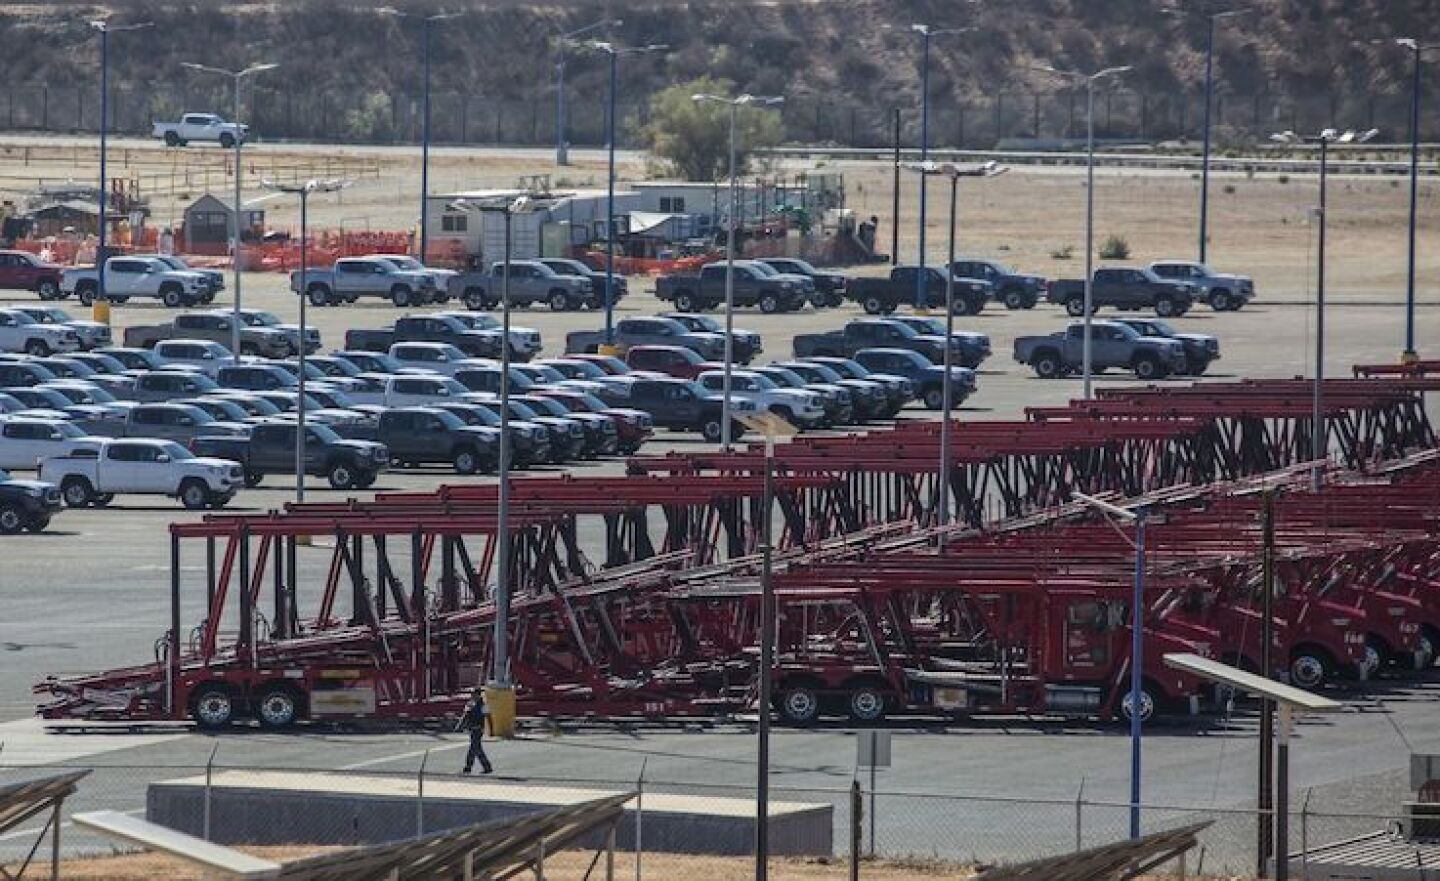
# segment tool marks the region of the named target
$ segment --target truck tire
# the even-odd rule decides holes
[[[489,307],[485,292],[483,289],[476,287],[470,287],[465,289],[462,295],[462,301],[466,308],[472,311],[480,311]]]
[[[686,313],[699,311],[697,308],[697,303],[693,294],[688,291],[678,291],[674,296],[673,301],[677,311]]]
[[[1064,365],[1057,353],[1047,350],[1035,354],[1031,360],[1031,365],[1037,376],[1043,379],[1052,379],[1061,377],[1064,372]]]
[[[87,479],[80,476],[73,475],[67,477],[62,481],[61,488],[62,497],[67,507],[74,508],[80,508],[90,505],[94,497],[93,487]]]
[[[412,304],[413,300],[412,294],[409,288],[403,285],[396,285],[391,289],[390,298],[393,304],[397,308],[407,308]]]
[[[944,395],[943,386],[939,385],[923,390],[922,397],[923,404],[926,408],[932,410],[939,410],[943,408],[944,402]]]
[[[457,474],[466,475],[472,475],[480,471],[480,465],[478,453],[475,448],[467,446],[455,451],[453,458],[453,465]]]
[[[226,686],[218,684],[208,684],[199,688],[193,695],[190,701],[191,716],[200,728],[208,730],[217,730],[227,728],[233,723],[235,715],[235,703],[231,690]]]
[[[365,471],[358,474],[356,478],[356,488],[361,489],[367,489],[373,485],[378,478],[378,472],[372,471]]]
[[[852,688],[847,697],[847,711],[851,720],[857,723],[867,724],[879,722],[884,718],[887,708],[887,701],[882,690],[870,684],[861,684]]]
[[[357,476],[355,471],[349,464],[342,462],[334,462],[327,470],[327,478],[332,488],[342,490],[349,490],[357,487]]]
[[[1291,683],[1301,688],[1316,689],[1332,679],[1335,673],[1335,664],[1329,653],[1323,649],[1313,645],[1300,645],[1292,652],[1289,669]]]
[[[1230,292],[1226,289],[1221,288],[1211,292],[1208,299],[1209,304],[1213,311],[1220,312],[1231,311],[1235,308],[1232,302],[1232,298]]]
[[[172,130],[164,132],[164,143],[170,147],[177,147],[182,144],[177,132]]]
[[[17,534],[25,528],[26,523],[23,513],[17,505],[0,503],[0,535],[12,535]]]
[[[334,301],[329,289],[322,285],[317,284],[309,287],[306,293],[311,305],[318,307],[322,307],[332,305]]]
[[[186,299],[182,289],[177,285],[171,284],[167,284],[160,289],[160,298],[163,304],[168,308],[178,308],[185,304]]]
[[[887,314],[886,304],[882,299],[877,296],[872,295],[864,298],[862,302],[862,307],[865,312],[870,315],[874,315]],[[887,311],[893,311],[893,307],[891,309]]]
[[[1158,317],[1165,318],[1174,317],[1181,312],[1173,298],[1167,295],[1161,295],[1156,298],[1154,306],[1155,313]]]
[[[774,314],[780,311],[781,306],[778,297],[774,294],[764,294],[759,298],[758,305],[762,313],[769,314]]]
[[[1154,684],[1146,680],[1142,680],[1140,692],[1140,709],[1139,718],[1142,723],[1148,722],[1153,718],[1157,708],[1157,698]],[[1127,722],[1133,718],[1133,697],[1127,685],[1120,701],[1120,714]]]
[[[820,699],[816,690],[807,682],[796,682],[783,684],[777,700],[777,708],[781,717],[787,724],[798,727],[806,727],[815,723],[820,716]]]
[[[1077,295],[1068,296],[1064,302],[1064,307],[1068,315],[1072,317],[1083,317],[1085,313],[1085,304],[1083,295]]]
[[[1018,310],[1026,308],[1026,300],[1022,289],[1016,287],[1006,288],[1002,295],[1002,301],[1006,308],[1010,310]]]
[[[246,488],[253,488],[259,486],[262,482],[265,476],[263,472],[255,471],[246,471],[243,478]]]
[[[721,442],[723,435],[722,423],[720,418],[716,417],[705,420],[701,427],[701,432],[703,439],[710,443],[717,443]]]
[[[548,295],[547,300],[550,310],[556,312],[561,312],[570,309],[575,309],[579,307],[579,302],[572,302],[568,293],[563,290],[557,289],[552,291]]]
[[[44,339],[33,339],[27,340],[24,346],[24,352],[28,355],[41,358],[49,356],[52,352],[51,347]]]
[[[96,299],[98,294],[98,283],[91,281],[82,281],[76,285],[76,295],[81,305],[88,308],[92,306]]]
[[[54,300],[62,298],[59,286],[56,281],[50,279],[46,279],[39,282],[36,287],[36,292],[41,300]]]
[[[202,480],[195,478],[188,478],[179,485],[177,496],[184,507],[188,510],[202,510],[208,507],[211,501],[211,494],[209,488]]]
[[[960,316],[966,316],[974,314],[980,310],[975,308],[972,300],[963,296],[956,296],[953,302],[953,314]]]
[[[1144,381],[1162,379],[1168,376],[1169,371],[1155,356],[1147,354],[1137,355],[1132,365],[1132,368],[1137,379]]]
[[[301,716],[302,698],[290,684],[270,684],[262,690],[254,705],[255,718],[263,728],[274,730],[282,730],[293,726]]]
[[[38,534],[44,531],[49,525],[51,521],[51,516],[47,514],[36,517],[26,524],[25,528],[33,534]]]
[[[219,143],[222,148],[231,149],[235,146],[235,139],[233,135],[227,132],[222,132],[219,138]]]

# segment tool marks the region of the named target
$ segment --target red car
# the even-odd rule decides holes
[[[2,250],[0,254],[0,289],[34,291],[43,300],[52,300],[62,298],[60,284],[63,267],[42,261],[35,255],[20,250]]]
[[[565,389],[535,389],[533,394],[555,400],[574,412],[591,412],[611,417],[616,424],[618,441],[617,452],[622,455],[631,455],[637,452],[645,442],[654,435],[654,422],[650,414],[639,409],[609,407],[598,397],[590,393]]]
[[[682,379],[696,379],[700,373],[710,368],[704,358],[695,350],[681,346],[655,345],[631,346],[626,355],[626,362],[631,370],[655,372]]]

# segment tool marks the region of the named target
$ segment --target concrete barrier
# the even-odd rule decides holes
[[[278,845],[287,844],[364,845],[389,842],[479,822],[510,818],[614,794],[610,791],[529,785],[495,780],[426,779],[422,800],[416,779],[390,776],[267,771],[225,771],[212,776],[209,791],[209,841],[229,845]],[[752,853],[756,807],[753,800],[645,793],[643,807],[643,847],[648,852],[739,855]],[[771,852],[777,855],[826,856],[833,854],[833,805],[771,801],[769,807]],[[204,837],[208,795],[204,775],[150,784],[147,794],[146,819],[179,831]],[[633,850],[637,812],[631,801],[617,830],[617,846]]]

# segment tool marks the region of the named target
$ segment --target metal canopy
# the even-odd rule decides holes
[[[1273,700],[1278,704],[1286,704],[1298,709],[1310,712],[1334,712],[1343,708],[1340,703],[1304,690],[1278,682],[1199,655],[1187,653],[1171,653],[1163,656],[1166,665],[1209,680],[1231,686],[1238,690]]]
[[[344,850],[281,864],[261,860],[140,819],[109,811],[74,815],[74,822],[115,838],[206,867],[229,879],[275,879],[279,881],[449,881],[458,877],[502,880],[533,869],[549,854],[565,849],[599,828],[617,823],[635,793],[625,793],[522,817],[470,826],[391,844]]]
[[[1212,825],[1211,820],[1142,837],[1061,856],[1039,860],[1010,867],[996,868],[977,875],[972,881],[1122,881],[1140,876],[1188,851],[1196,845],[1198,833]]]
[[[78,781],[89,774],[87,769],[49,777],[7,785],[0,788],[0,833],[7,832],[39,814],[49,811],[50,817],[36,835],[35,842],[19,867],[11,872],[0,866],[0,877],[8,881],[17,881],[24,876],[47,832],[51,833],[52,847],[50,873],[52,878],[58,877],[59,832],[61,807],[65,799],[76,791]],[[17,832],[16,837],[22,837],[27,833]]]

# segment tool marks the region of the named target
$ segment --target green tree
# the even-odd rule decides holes
[[[699,181],[719,180],[728,176],[730,107],[714,102],[696,102],[693,95],[706,94],[728,97],[734,95],[734,82],[703,77],[692,81],[672,86],[651,96],[649,123],[639,129],[641,140],[654,155],[669,161],[682,178]],[[782,139],[783,128],[779,112],[766,108],[741,106],[736,112],[736,169],[743,171],[752,152],[757,148],[777,145]]]

